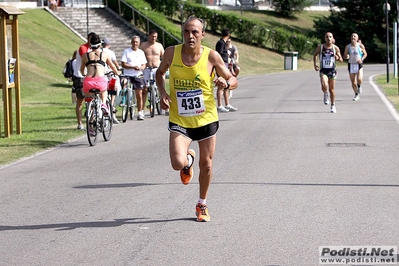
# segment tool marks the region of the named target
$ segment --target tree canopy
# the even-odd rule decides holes
[[[272,2],[275,9],[275,11],[284,17],[293,17],[296,13],[300,13],[306,7],[312,6],[313,0],[275,0]]]

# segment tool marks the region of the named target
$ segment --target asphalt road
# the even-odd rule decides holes
[[[211,221],[207,223],[195,222],[195,205],[198,198],[197,165],[194,180],[187,187],[181,184],[178,172],[173,171],[169,162],[167,116],[146,117],[144,121],[131,121],[115,126],[111,141],[105,143],[101,138],[95,147],[89,147],[87,139],[83,137],[0,169],[0,266],[49,265],[248,265],[298,266],[319,265],[319,246],[397,246],[399,233],[399,158],[399,127],[397,113],[391,112],[369,80],[370,75],[385,73],[385,65],[366,66],[361,100],[352,102],[353,94],[345,68],[340,69],[336,89],[337,114],[330,113],[329,106],[324,106],[317,71],[288,71],[276,74],[242,77],[238,89],[234,91],[231,103],[240,109],[234,113],[220,114],[221,125],[214,162],[214,177],[208,200]],[[191,145],[198,152],[197,142]]]

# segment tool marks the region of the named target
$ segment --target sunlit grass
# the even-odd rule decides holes
[[[390,81],[391,82],[387,83],[387,76],[385,75],[380,75],[376,77],[376,81],[378,85],[380,85],[385,93],[386,96],[391,102],[395,107],[398,112],[399,110],[399,94],[398,79],[393,77],[394,76],[390,76]]]

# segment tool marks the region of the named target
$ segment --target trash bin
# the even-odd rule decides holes
[[[298,52],[284,52],[284,70],[297,70]]]

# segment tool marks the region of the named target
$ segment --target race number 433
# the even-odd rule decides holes
[[[176,93],[178,104],[178,109],[179,115],[184,116],[196,116],[202,114],[205,110],[204,100],[202,92],[202,90],[198,89],[199,90],[195,90],[183,92],[178,92]]]

